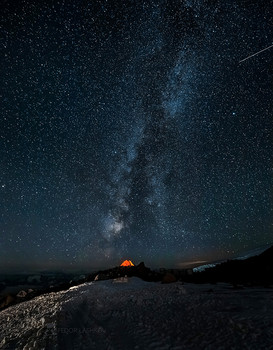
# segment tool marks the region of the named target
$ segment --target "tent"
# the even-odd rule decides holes
[[[119,266],[128,267],[134,266],[134,265],[131,260],[126,260]]]

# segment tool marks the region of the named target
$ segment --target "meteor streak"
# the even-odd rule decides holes
[[[259,51],[259,52],[253,54],[247,57],[240,61],[238,62],[241,63],[252,57],[253,57],[261,53],[262,52],[267,50],[271,48],[272,46],[273,48],[273,44],[268,47]]]

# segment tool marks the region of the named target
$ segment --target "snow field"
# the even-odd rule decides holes
[[[125,349],[184,350],[199,349],[273,349],[273,290],[262,288],[249,288],[235,291],[230,285],[197,285],[189,284],[183,285],[179,282],[171,284],[149,283],[134,277],[117,281],[110,280],[87,283],[61,292],[47,294],[34,299],[8,308],[0,313],[0,324],[3,325],[0,330],[0,349],[40,349],[65,349],[69,350],[84,349]]]

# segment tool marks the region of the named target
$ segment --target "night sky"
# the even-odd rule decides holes
[[[241,63],[239,61],[273,44],[273,1],[123,0],[99,0],[27,1],[1,0],[1,32],[0,207],[0,269],[87,269],[116,266],[126,257],[137,263],[143,261],[149,266],[183,266],[183,262],[206,261],[234,256],[240,252],[273,242],[273,47]]]

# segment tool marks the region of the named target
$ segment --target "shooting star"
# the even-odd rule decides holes
[[[257,52],[247,57],[240,61],[238,62],[241,63],[249,59],[250,58],[255,56],[261,53],[262,52],[267,50],[271,48],[272,46],[273,48],[273,44],[268,47],[259,51],[260,52]]]

